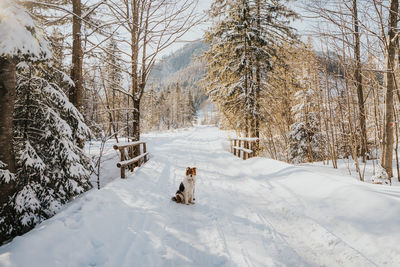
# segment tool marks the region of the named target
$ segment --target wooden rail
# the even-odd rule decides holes
[[[257,138],[232,138],[230,139],[230,143],[231,153],[232,153],[236,156],[243,158],[243,160],[250,158],[255,156],[255,149],[257,144],[258,146],[259,139]]]
[[[121,178],[126,178],[125,172],[126,166],[133,172],[134,168],[136,165],[139,167],[143,164],[148,161],[148,154],[149,154],[146,150],[146,143],[142,141],[136,141],[132,142],[116,144],[112,147],[116,150],[119,150],[121,155],[121,161],[117,163],[117,167],[121,169]],[[142,150],[142,154],[140,147],[142,145],[143,149]],[[134,155],[139,155],[135,157]]]

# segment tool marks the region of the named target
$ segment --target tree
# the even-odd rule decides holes
[[[352,13],[353,18],[354,32],[354,54],[356,66],[354,72],[354,79],[356,84],[358,101],[359,116],[359,120],[361,133],[360,132],[361,140],[361,150],[360,152],[364,162],[366,161],[368,151],[367,144],[366,116],[365,111],[365,104],[363,88],[361,68],[361,56],[359,24],[357,2],[357,0],[353,0],[353,15]]]
[[[15,72],[15,64],[14,59],[2,56],[0,58],[0,205],[6,202],[13,190],[14,184],[13,186],[14,175],[11,173],[15,172],[14,159],[14,150],[12,144],[13,115],[16,83]]]
[[[72,21],[72,34],[73,38],[72,51],[72,59],[71,78],[75,85],[71,87],[69,91],[69,100],[77,107],[79,111],[82,111],[83,99],[82,73],[83,54],[81,40],[81,24],[82,26],[81,18],[82,14],[81,7],[81,0],[72,0],[72,10],[73,14]]]
[[[398,0],[391,0],[390,5],[388,23],[388,30],[386,42],[387,52],[386,67],[388,71],[387,71],[385,75],[386,81],[386,101],[384,133],[382,154],[381,157],[381,164],[387,173],[389,180],[393,177],[393,162],[392,164],[393,156],[394,132],[393,133],[394,121],[394,93],[396,89],[396,83],[394,71],[395,67],[395,59],[398,34],[397,28],[398,24],[398,11],[399,5]]]
[[[47,47],[46,41],[38,34],[34,23],[24,8],[11,1],[7,0],[0,2],[0,34],[2,37],[0,40],[0,214],[2,208],[8,201],[15,191],[15,186],[16,180],[14,175],[15,171],[15,165],[13,141],[13,116],[16,90],[16,63],[22,59],[38,60],[46,58],[51,54]],[[0,233],[0,244],[4,239]],[[0,216],[0,223],[3,221]],[[13,39],[13,42],[8,41]]]
[[[322,137],[319,124],[318,113],[316,112],[317,104],[316,100],[317,96],[315,92],[312,88],[305,88],[296,93],[295,96],[297,103],[293,108],[294,118],[295,122],[291,126],[291,132],[289,132],[289,151],[290,160],[294,163],[309,162],[320,161],[323,157],[323,150],[321,149]]]
[[[4,170],[5,166],[1,159],[0,166],[0,188],[1,192],[0,213],[0,243],[14,236],[25,232],[41,221],[54,215],[60,206],[79,194],[91,188],[89,180],[89,170],[91,166],[91,161],[75,143],[76,139],[83,140],[87,137],[90,131],[84,123],[82,114],[69,102],[61,87],[67,88],[73,84],[66,74],[54,68],[54,62],[49,62],[51,53],[48,49],[47,43],[41,35],[27,12],[21,7],[12,2],[1,2],[0,12],[5,11],[5,15],[1,14],[0,26],[1,34],[6,38],[0,40],[0,54],[2,58],[13,59],[19,72],[15,73],[15,69],[9,68],[12,87],[8,86],[15,96],[7,108],[14,108],[11,113],[12,125],[8,125],[13,132],[10,141],[13,145],[11,151],[15,151],[15,166],[13,174]],[[11,22],[14,27],[7,27]],[[5,153],[1,146],[1,154]]]
[[[108,5],[111,13],[115,19],[115,27],[121,28],[121,36],[130,36],[128,44],[129,49],[121,52],[129,57],[128,66],[125,71],[130,77],[130,90],[124,93],[130,97],[133,112],[132,117],[132,137],[138,140],[140,139],[140,105],[149,74],[159,54],[173,43],[179,39],[195,25],[201,21],[201,17],[195,12],[198,1],[169,1],[159,0],[155,1],[151,0],[122,0]],[[116,39],[125,43],[124,39]]]
[[[83,117],[75,107],[70,103],[60,86],[72,86],[72,81],[66,78],[66,74],[54,69],[50,65],[42,63],[21,62],[18,66],[20,70],[17,81],[16,98],[16,105],[14,113],[14,144],[16,159],[16,173],[15,192],[1,208],[0,217],[3,221],[0,231],[1,238],[8,238],[25,232],[42,221],[54,215],[60,208],[64,204],[74,197],[91,188],[89,176],[92,165],[91,161],[75,143],[76,139],[84,140],[89,135],[90,131],[83,121]],[[59,85],[53,82],[59,80],[59,75],[64,77],[63,85]]]
[[[225,116],[229,116],[236,129],[247,136],[258,137],[260,124],[263,120],[260,114],[260,100],[261,92],[266,90],[269,73],[273,69],[274,59],[280,59],[276,54],[276,47],[281,46],[283,41],[295,38],[288,24],[288,19],[297,16],[283,4],[278,1],[264,1],[235,0],[231,1],[215,1],[210,12],[212,18],[220,18],[206,35],[206,41],[210,43],[210,50],[205,54],[207,61],[207,72],[204,85],[210,98],[216,103]]]

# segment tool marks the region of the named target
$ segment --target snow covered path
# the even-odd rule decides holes
[[[400,188],[361,183],[349,177],[323,172],[310,166],[299,167],[263,158],[258,158],[242,161],[223,149],[225,134],[214,127],[198,127],[172,134],[147,135],[149,150],[152,154],[151,160],[126,180],[116,179],[99,191],[92,190],[75,201],[54,217],[41,224],[29,233],[0,248],[0,266],[327,266],[400,266]],[[170,199],[182,179],[187,166],[197,166],[196,205],[187,206],[174,203]]]

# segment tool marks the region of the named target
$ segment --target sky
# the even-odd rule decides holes
[[[204,23],[199,24],[191,29],[191,30],[184,35],[180,41],[175,43],[166,49],[161,53],[160,54],[160,58],[163,58],[162,57],[170,54],[182,47],[186,44],[190,42],[198,40],[203,38],[204,32],[207,29],[208,25],[206,18],[204,22]],[[205,14],[206,12],[210,7],[213,0],[197,0],[199,1],[197,9],[198,10],[197,12],[201,14]]]
[[[207,28],[209,24],[205,18],[205,23],[199,24],[187,33],[180,41],[173,44],[167,49],[160,54],[160,58],[170,54],[182,47],[189,42],[198,40],[203,38],[204,32]],[[307,40],[307,36],[309,36],[312,28],[312,22],[306,18],[302,18],[292,23],[292,26],[297,29],[299,34],[302,36],[302,40],[305,41]],[[198,12],[204,14],[210,7],[213,0],[199,0],[198,7]],[[305,12],[301,7],[301,0],[292,0],[289,5],[290,8],[301,15]]]

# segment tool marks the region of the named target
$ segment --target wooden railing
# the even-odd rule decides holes
[[[119,150],[121,155],[121,161],[117,163],[117,167],[121,169],[121,178],[126,178],[125,171],[126,167],[133,172],[134,168],[136,165],[139,167],[143,164],[148,161],[148,153],[146,150],[146,143],[142,141],[135,141],[137,142],[132,142],[120,144],[116,144],[112,147],[116,150]],[[142,154],[140,147],[142,144]],[[133,155],[138,155],[136,157]]]
[[[250,158],[255,156],[255,150],[258,145],[259,139],[257,138],[231,138],[230,141],[231,153],[232,153],[236,156],[243,158],[243,160]]]

